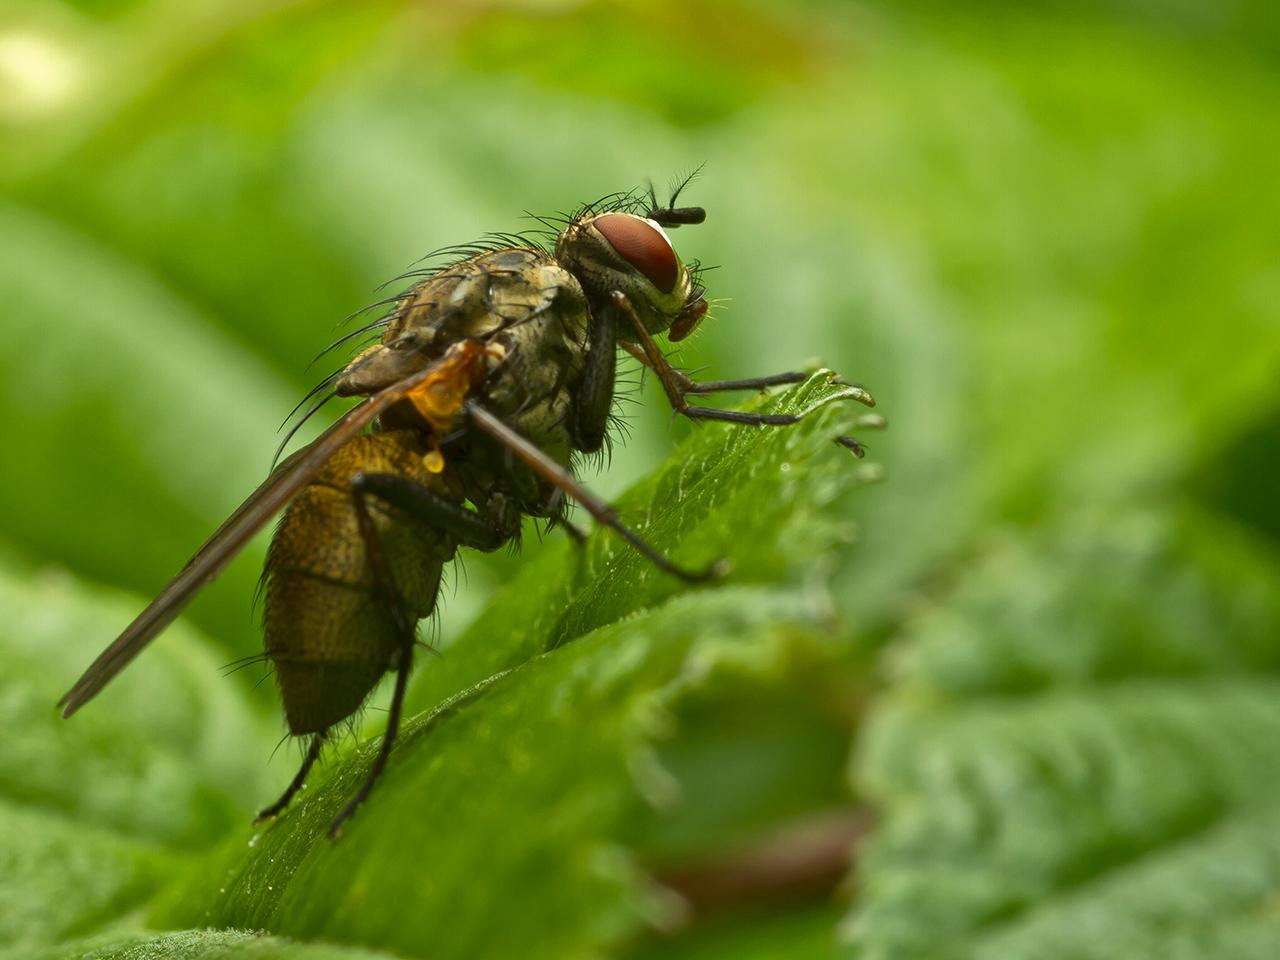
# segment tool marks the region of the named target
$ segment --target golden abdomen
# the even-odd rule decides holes
[[[354,438],[341,448],[289,505],[273,538],[266,565],[264,628],[266,651],[275,668],[291,734],[319,733],[355,712],[385,672],[393,666],[401,646],[393,613],[375,575],[360,528],[350,480],[358,473],[400,475],[445,496],[456,500],[442,479],[422,466],[423,449],[414,431],[397,431]],[[373,497],[366,502],[410,625],[430,614],[434,606],[444,563],[453,557],[455,545],[451,537]]]

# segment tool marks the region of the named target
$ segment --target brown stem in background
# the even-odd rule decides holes
[[[707,861],[653,868],[656,880],[683,898],[693,918],[723,909],[831,895],[847,876],[859,844],[871,826],[870,812],[858,809],[845,809],[827,812],[784,827],[737,850]]]

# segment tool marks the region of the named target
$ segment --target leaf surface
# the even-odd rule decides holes
[[[857,783],[883,810],[884,818],[859,863],[857,879],[862,895],[845,928],[859,956],[926,957],[1189,955],[1217,941],[1227,956],[1253,956],[1276,920],[1268,904],[1280,882],[1275,810],[1280,802],[1280,576],[1275,560],[1229,528],[1193,513],[1174,521],[1141,514],[1096,527],[1083,518],[1035,549],[1015,542],[997,548],[959,584],[945,606],[921,618],[893,655],[898,679],[875,708],[856,766]]]
[[[368,743],[316,786],[215,875],[219,891],[208,914],[181,906],[204,899],[195,893],[177,897],[162,919],[177,924],[201,922],[375,946],[414,956],[465,957],[492,950],[550,957],[581,954],[673,921],[675,904],[649,882],[627,844],[647,817],[679,810],[682,786],[658,760],[655,743],[674,735],[673,718],[685,693],[730,675],[737,686],[764,683],[805,651],[828,646],[832,609],[819,570],[834,531],[822,522],[825,504],[858,483],[858,465],[831,440],[850,410],[824,416],[819,409],[847,395],[819,372],[806,384],[764,403],[771,409],[812,411],[814,415],[793,429],[711,428],[694,436],[656,476],[623,500],[623,515],[634,519],[655,544],[686,563],[708,563],[725,543],[756,543],[726,582],[691,588],[659,576],[603,532],[577,557],[547,550],[512,584],[463,638],[421,669],[434,703],[410,721],[373,798],[334,844],[324,832],[366,773],[377,743]],[[447,666],[450,674],[432,682],[431,674]]]

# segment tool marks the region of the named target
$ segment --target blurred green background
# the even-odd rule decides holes
[[[659,955],[790,956],[1273,956],[1280,931],[1280,617],[1280,13],[1264,2],[969,3],[721,2],[201,2],[197,0],[4,0],[0,8],[0,409],[0,594],[7,596],[5,718],[19,728],[45,706],[266,472],[285,414],[341,357],[306,365],[378,285],[433,248],[530,225],[522,219],[707,165],[684,199],[707,207],[708,223],[673,235],[681,254],[718,266],[706,279],[717,308],[679,358],[717,378],[769,373],[818,360],[871,387],[892,429],[866,439],[887,480],[839,506],[857,541],[814,566],[832,577],[847,685],[870,698],[857,720],[796,716],[801,674],[774,688],[762,735],[816,764],[786,813],[856,803],[876,810],[877,825],[843,891],[747,918],[714,920],[650,947]],[[251,670],[222,679],[215,668],[260,646],[250,601],[264,552],[260,543],[190,608],[182,665],[201,711],[240,698],[241,750],[180,704],[152,718],[183,755],[152,777],[173,803],[205,811],[155,842],[198,847],[267,797],[294,762],[287,750],[266,770],[260,746],[279,734],[274,692]],[[612,497],[649,471],[687,432],[649,382],[629,414],[630,438],[591,485]],[[495,589],[541,549],[531,538],[522,558],[470,556],[444,611],[439,642],[445,650]],[[117,891],[62,930],[34,896],[10,932],[19,945],[90,933],[144,898]],[[49,753],[44,744],[0,762],[8,833],[24,832]],[[128,750],[103,736],[100,791]],[[750,690],[726,709],[753,716]],[[193,787],[188,763],[219,786]]]

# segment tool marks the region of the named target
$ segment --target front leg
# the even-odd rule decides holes
[[[617,359],[615,322],[617,313],[611,305],[596,310],[593,319],[588,350],[581,377],[573,393],[571,431],[575,448],[586,453],[596,452],[603,445],[614,394]]]
[[[660,359],[657,368],[644,347],[630,342],[621,344],[622,348],[638,361],[658,374],[669,399],[675,394],[681,397],[693,394],[705,394],[736,390],[764,390],[772,386],[800,383],[808,379],[810,374],[801,370],[760,377],[735,380],[697,382],[675,367],[671,366],[650,336],[649,340]],[[671,399],[674,408],[679,410],[678,401]]]
[[[802,417],[795,415],[761,414],[690,405],[687,396],[745,389],[763,390],[769,387],[804,382],[811,374],[796,371],[754,378],[698,383],[671,365],[624,294],[614,292],[613,297],[614,304],[630,320],[640,344],[622,343],[623,348],[641,363],[655,372],[672,407],[676,412],[691,419],[716,420],[752,425],[786,426],[798,422]],[[859,458],[865,456],[865,449],[857,439],[840,435],[835,441]],[[874,398],[862,387],[839,380],[858,391],[854,398],[868,407],[875,407]],[[868,415],[859,419],[859,425],[871,429],[881,429],[886,425],[882,417]]]
[[[572,474],[568,469],[473,400],[469,400],[465,407],[470,422],[504,447],[542,480],[565,495],[570,496],[599,523],[616,531],[660,569],[687,582],[701,582],[721,576],[728,568],[721,562],[699,571],[690,570],[676,564],[623,522],[608,503],[591,494]]]
[[[637,335],[639,347],[624,343],[625,349],[656,374],[670,403],[676,412],[691,419],[711,419],[744,424],[780,426],[794,424],[802,418],[797,415],[751,413],[690,405],[686,396],[741,389],[764,389],[770,386],[799,383],[807,379],[809,374],[797,371],[756,378],[698,383],[671,366],[625,295],[615,292],[612,296],[613,302],[623,314],[627,316]],[[859,391],[854,398],[869,407],[875,407],[875,401],[866,390],[851,384]]]

